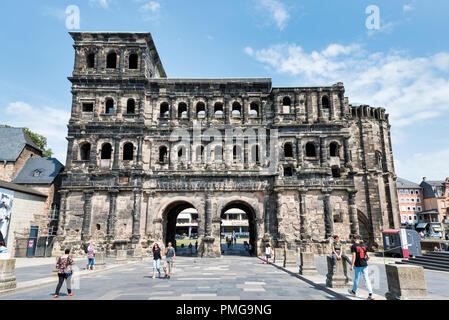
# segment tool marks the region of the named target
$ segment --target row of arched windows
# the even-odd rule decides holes
[[[188,108],[186,102],[179,102],[177,110],[177,118],[188,117]],[[205,103],[200,101],[201,102],[196,103],[194,113],[198,117],[204,117],[206,114],[206,107]],[[162,102],[160,105],[160,118],[170,118],[170,105],[166,102]],[[231,115],[238,117],[242,115],[242,105],[236,101],[232,104]],[[213,112],[215,116],[219,116],[224,114],[224,106],[222,102],[216,102],[213,107]],[[257,117],[259,116],[260,112],[259,104],[256,102],[252,102],[250,105],[249,115]]]
[[[116,69],[117,67],[117,53],[115,52],[109,52],[106,58],[106,68],[111,69]],[[134,53],[133,53],[129,55],[128,60],[128,69],[138,69],[138,63],[139,59],[138,54]],[[96,54],[91,52],[86,55],[86,65],[88,69],[92,69],[95,68]]]
[[[317,157],[317,148],[314,142],[307,142],[305,146],[306,157],[314,158]],[[339,155],[339,145],[335,142],[331,142],[329,146],[329,156],[332,157],[338,157]],[[288,142],[284,144],[284,156],[285,158],[289,158],[293,157],[293,146],[291,142]]]
[[[115,107],[115,103],[113,99],[111,98],[106,98],[105,102],[105,106],[104,113],[109,114],[113,114],[114,112]],[[132,98],[131,98],[127,100],[126,109],[126,114],[135,114],[136,112],[136,101]],[[83,106],[82,111],[85,112],[93,112],[93,103],[83,103]]]
[[[292,105],[292,101],[290,97],[288,96],[287,96],[282,99],[282,107],[281,112],[284,113],[291,113],[292,111],[291,109]],[[327,95],[323,95],[321,99],[321,104],[322,108],[329,109],[330,107],[330,100],[328,96]]]
[[[123,151],[122,160],[131,161],[134,159],[134,147],[133,143],[129,142],[123,145]],[[91,156],[91,144],[87,142],[83,142],[80,147],[80,160],[85,161],[89,161]],[[101,146],[100,159],[103,160],[112,160],[112,146],[110,143],[106,143]]]

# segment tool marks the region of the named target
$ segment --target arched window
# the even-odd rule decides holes
[[[129,69],[138,69],[138,55],[134,53],[129,55]]]
[[[259,115],[259,106],[256,102],[252,102],[250,105],[250,115],[253,116],[254,116],[258,117]]]
[[[216,104],[215,102],[214,109],[214,115],[222,115],[223,113],[223,104],[219,102],[217,102]]]
[[[330,102],[328,97],[327,96],[323,96],[322,99],[322,107],[325,108],[330,108]]]
[[[127,114],[134,114],[135,112],[135,100],[133,99],[128,99],[127,104]]]
[[[117,54],[114,52],[112,52],[107,55],[107,64],[106,68],[115,69],[117,65]]]
[[[330,142],[329,149],[330,153],[330,157],[338,157],[339,155],[339,147],[337,143],[333,142],[331,144]]]
[[[234,102],[232,106],[232,115],[235,116],[241,116],[241,106],[239,102]]]
[[[169,106],[167,102],[163,102],[162,104],[161,102],[160,109],[160,117],[164,118],[168,118],[170,115]]]
[[[80,159],[83,161],[88,161],[90,159],[90,155],[91,147],[90,143],[86,143],[88,142],[84,143],[83,143],[80,148]]]
[[[382,164],[382,153],[378,151],[376,151],[375,154],[375,161],[377,166],[381,166]]]
[[[285,113],[290,113],[291,111],[291,101],[290,97],[287,96],[283,98],[283,100],[282,105],[283,103],[282,112]]]
[[[238,159],[242,158],[241,157],[241,150],[240,146],[234,145],[233,150],[233,159],[235,163]]]
[[[197,117],[204,117],[206,113],[206,111],[205,104],[202,102],[198,102],[196,105],[196,111]]]
[[[306,157],[316,157],[316,151],[315,144],[312,142],[308,142],[306,145]]]
[[[187,107],[186,103],[182,102],[178,104],[178,116],[179,118],[183,117],[187,117]]]
[[[129,160],[127,161],[133,160],[134,154],[134,147],[132,143],[126,143],[123,148],[123,160]]]
[[[86,60],[87,68],[89,68],[90,69],[95,67],[95,54],[93,53],[89,53],[87,56],[87,62]]]
[[[102,146],[101,151],[101,159],[106,160],[111,159],[112,149],[112,147],[110,143],[106,143]]]
[[[287,142],[286,144],[285,142],[284,149],[284,157],[293,157],[293,148],[291,143]]]
[[[112,114],[114,111],[114,100],[110,98],[108,98],[107,100],[106,98],[105,109],[105,113],[110,114]]]
[[[332,173],[332,177],[337,178],[341,177],[341,175],[340,168],[336,167],[334,167],[331,169]]]
[[[159,149],[159,162],[164,163],[166,163],[168,159],[168,151],[166,146],[161,146]]]

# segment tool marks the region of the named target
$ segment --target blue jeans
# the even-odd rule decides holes
[[[88,266],[94,266],[94,258],[89,258],[88,261]]]
[[[154,259],[153,262],[153,270],[157,270],[159,273],[160,269],[160,259]]]
[[[355,274],[352,291],[355,292],[356,292],[358,284],[359,277],[360,273],[362,273],[365,283],[369,293],[372,294],[373,292],[370,280],[368,274],[368,267],[366,266],[364,267],[354,267]]]

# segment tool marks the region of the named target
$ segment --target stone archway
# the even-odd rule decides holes
[[[251,244],[252,248],[251,255],[257,255],[258,248],[257,239],[258,239],[257,234],[257,217],[255,209],[251,205],[246,202],[242,200],[234,200],[229,202],[221,208],[220,214],[220,218],[223,219],[226,212],[232,209],[238,209],[244,212],[246,215],[248,222],[249,243]]]
[[[357,211],[357,216],[359,224],[359,233],[362,238],[363,242],[368,245],[369,248],[372,244],[370,241],[371,238],[370,233],[369,221],[368,219],[362,211],[358,210]]]
[[[162,218],[162,240],[164,245],[167,246],[168,242],[172,242],[173,246],[175,246],[176,225],[177,217],[183,210],[191,208],[196,209],[194,205],[187,201],[183,200],[179,200],[171,203],[163,209]]]

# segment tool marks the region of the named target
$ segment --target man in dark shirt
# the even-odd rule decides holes
[[[354,243],[351,248],[352,256],[351,271],[355,269],[355,274],[353,286],[353,290],[349,289],[348,291],[352,296],[356,296],[356,292],[360,273],[362,273],[367,288],[369,293],[368,300],[374,300],[372,295],[373,293],[371,284],[368,273],[368,268],[367,260],[369,260],[369,255],[366,246],[360,243],[361,237],[357,234],[353,239]]]

